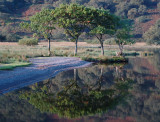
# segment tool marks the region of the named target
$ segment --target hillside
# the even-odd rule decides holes
[[[42,8],[47,8],[52,9],[63,3],[75,3],[82,4],[86,6],[92,6],[97,8],[101,8],[108,9],[113,13],[123,18],[127,18],[131,20],[134,24],[134,36],[137,40],[142,41],[144,41],[141,36],[152,26],[153,26],[160,17],[160,11],[159,6],[160,0],[66,0],[15,0],[0,0],[0,41],[16,41],[21,37],[22,37],[27,34],[26,33],[22,31],[19,27],[19,23],[23,21],[27,21],[29,17],[33,15],[37,12],[41,11]],[[64,35],[62,30],[57,30],[56,34],[53,39],[58,39],[65,40],[65,35]],[[82,40],[86,37],[85,36],[81,38],[83,39]]]

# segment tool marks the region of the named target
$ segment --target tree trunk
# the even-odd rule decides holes
[[[104,48],[102,40],[101,41],[101,55],[105,56],[104,55]]]
[[[120,45],[119,43],[120,55],[121,56],[123,56],[123,45]]]
[[[104,56],[104,50],[103,41],[103,37],[102,39],[103,35],[101,33],[98,37],[98,35],[96,36],[99,41],[101,45],[101,55]]]
[[[76,39],[75,46],[75,51],[74,56],[77,56],[77,47],[78,39]]]
[[[50,38],[48,38],[48,55],[50,56],[51,55],[50,46]]]

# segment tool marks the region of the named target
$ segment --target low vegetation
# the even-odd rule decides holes
[[[31,64],[28,59],[28,58],[37,57],[47,56],[48,55],[47,52],[47,48],[43,47],[43,48],[40,46],[29,47],[29,46],[13,45],[0,45],[0,70],[8,70],[12,69],[16,67],[25,66],[27,66]]]
[[[25,38],[19,40],[18,44],[23,45],[31,46],[36,45],[38,45],[38,40],[34,38],[29,38],[25,37]]]
[[[21,22],[20,27],[25,31],[33,34],[33,38],[29,38],[25,37],[19,40],[19,44],[22,45],[32,46],[38,44],[38,39],[42,38],[48,40],[48,56],[76,56],[80,57],[85,60],[99,62],[125,62],[129,61],[125,58],[124,49],[124,45],[129,44],[133,44],[132,35],[131,21],[123,18],[127,15],[130,20],[146,12],[146,6],[148,6],[145,0],[142,2],[136,1],[129,2],[129,5],[135,5],[135,8],[128,9],[127,13],[124,11],[120,11],[125,15],[120,18],[118,13],[112,14],[114,13],[104,9],[100,9],[96,7],[95,8],[77,4],[63,4],[58,7],[50,9],[43,9],[39,12],[32,16],[26,21]],[[63,48],[58,50],[57,51],[55,47],[53,51],[51,48],[51,39],[56,35],[55,31],[57,28],[61,30],[66,34],[66,38],[70,41],[75,42],[75,49],[71,48],[68,51]],[[95,43],[99,42],[100,46],[99,45],[98,50],[94,50],[89,48],[84,50],[78,47],[78,43],[82,35],[86,37],[95,37],[93,42],[89,40],[88,42]],[[104,44],[109,44],[117,44],[120,49],[110,53],[110,51],[104,47]],[[21,52],[18,54],[15,55],[22,55],[19,57],[24,57],[28,58],[29,57],[42,56],[46,56],[46,47],[45,50],[45,54],[41,50],[36,56],[35,53],[33,55],[26,55]],[[159,32],[159,24],[155,25],[153,31],[157,30],[156,34]],[[155,35],[152,40],[156,40],[160,37],[158,35]],[[8,37],[2,34],[0,38],[2,40]],[[151,32],[149,32],[142,37],[147,38]],[[114,3],[121,5],[119,1],[114,1]],[[70,53],[71,50],[74,50],[74,53]],[[39,46],[35,46],[34,48],[39,48]],[[111,39],[108,40],[107,41],[106,37]],[[160,44],[157,41],[156,44]],[[118,57],[112,57],[116,55]],[[13,58],[7,58],[10,60]],[[8,63],[13,63],[12,61]],[[143,22],[143,18],[141,18]],[[94,40],[97,39],[97,41]]]
[[[26,62],[12,62],[14,63],[5,64],[1,65],[0,63],[0,70],[11,70],[15,68],[16,67],[21,67],[30,65],[32,63]]]
[[[159,45],[160,43],[160,19],[159,19],[154,26],[153,26],[147,31],[143,34],[143,38],[145,39],[148,44],[152,44]]]
[[[115,56],[117,57],[82,57],[82,60],[93,62],[100,63],[116,63],[114,62],[119,63],[128,62],[128,59],[123,57],[119,57]]]

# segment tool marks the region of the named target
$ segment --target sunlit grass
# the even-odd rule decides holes
[[[47,47],[37,46],[28,46],[12,45],[0,45],[0,70],[10,70],[16,67],[18,67],[27,66],[31,64],[32,63],[30,63],[28,58],[39,57],[43,57],[48,55],[47,51]]]
[[[0,70],[11,70],[15,68],[16,67],[21,67],[30,65],[32,63],[26,62],[12,62],[14,63],[4,64],[0,64]]]
[[[28,64],[29,59],[27,58],[40,57],[44,57],[48,56],[48,50],[47,43],[43,44],[39,43],[41,44],[34,46],[29,46],[13,44],[13,45],[9,43],[8,45],[0,45],[0,63],[3,64],[11,64],[15,62],[27,62]],[[93,59],[101,57],[101,48],[97,45],[89,45],[85,46],[79,46],[78,49],[78,53],[77,57],[79,57],[82,59],[93,58]],[[51,48],[51,56],[60,56],[73,57],[74,55],[74,46],[66,45],[67,46],[54,45],[54,43],[52,43]],[[119,52],[119,50],[117,47],[113,46],[114,47],[103,47],[105,48],[104,55],[105,58],[111,59],[111,58],[116,56],[116,52]],[[130,51],[124,50],[124,53],[128,56],[132,56],[139,55],[139,52],[135,51]]]

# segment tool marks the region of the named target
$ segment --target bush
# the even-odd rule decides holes
[[[99,41],[96,39],[89,39],[85,40],[88,44],[99,44]]]
[[[127,16],[129,17],[127,18],[134,19],[138,14],[138,10],[135,8],[133,8],[129,10]]]
[[[145,16],[141,16],[137,18],[137,21],[140,23],[144,23],[150,20],[150,19]]]
[[[20,39],[18,43],[21,45],[28,45],[26,46],[38,45],[38,40],[34,38],[29,38],[25,37],[22,39]]]
[[[19,42],[17,41],[21,38],[20,37],[14,34],[7,34],[6,36],[5,34],[6,41],[9,42]]]
[[[1,33],[0,36],[0,41],[7,42],[19,42],[17,41],[21,38],[15,34],[12,34],[8,33],[10,34],[5,33]]]
[[[157,9],[160,10],[160,1],[157,5]]]
[[[159,19],[154,26],[153,26],[147,31],[143,34],[143,37],[145,41],[149,44],[151,44],[160,45],[160,19]]]
[[[145,14],[145,13],[147,9],[148,8],[144,5],[140,5],[140,7],[138,9],[138,13],[142,15]]]
[[[110,39],[106,39],[104,42],[104,44],[109,45],[116,45],[115,38],[108,38]]]

